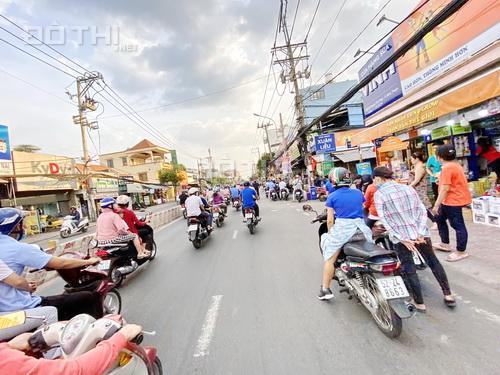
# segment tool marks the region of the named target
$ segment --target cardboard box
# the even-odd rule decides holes
[[[477,212],[473,212],[473,221],[474,223],[483,224],[487,224],[487,214],[485,213]]]
[[[488,202],[489,207],[488,208],[488,212],[492,214],[499,215],[500,215],[500,198],[490,197],[490,198]]]
[[[487,224],[495,227],[500,228],[500,215],[492,214],[487,214],[486,217]]]
[[[472,200],[472,208],[474,212],[481,213],[485,214],[489,212],[489,201],[488,197],[479,197],[481,198],[476,198]]]

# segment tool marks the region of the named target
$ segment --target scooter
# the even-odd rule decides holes
[[[210,235],[211,231],[208,230],[206,226],[202,224],[199,218],[195,217],[188,217],[188,226],[187,230],[189,242],[190,240],[195,248],[196,249],[200,249],[203,243],[203,241],[207,239]]]
[[[366,241],[363,234],[356,233],[352,239],[344,245],[335,263],[335,273],[334,278],[341,288],[340,292],[349,294],[349,300],[354,297],[370,312],[379,329],[389,338],[396,338],[402,333],[402,320],[412,317],[415,313],[415,307],[411,302],[409,293],[402,278],[398,273],[400,263],[395,252]],[[323,252],[321,245],[321,237],[328,232],[326,220],[326,212],[320,215],[307,204],[302,207],[305,212],[316,212],[316,217],[311,223],[321,222],[318,234],[321,254]]]
[[[300,190],[296,190],[294,194],[296,200],[300,203],[303,199],[303,192]]]
[[[241,207],[241,202],[239,198],[233,198],[232,201],[232,206],[237,210],[235,211],[239,211]]]
[[[121,329],[126,323],[120,315],[109,315],[97,320],[86,314],[80,314],[68,321],[55,323],[38,329],[29,339],[29,345],[35,355],[43,354],[54,348],[60,348],[60,358],[68,360],[75,359],[94,348],[101,341],[108,339]],[[153,375],[163,375],[162,361],[158,358],[156,348],[140,345],[145,334],[153,335],[157,333],[144,331],[127,344],[111,367],[107,370],[106,375],[126,375],[130,374]]]
[[[276,201],[278,199],[278,195],[275,189],[274,189],[270,191],[270,197],[272,201]]]
[[[280,194],[280,199],[282,200],[286,200],[284,201],[288,200],[289,196],[289,193],[287,189],[281,189]]]
[[[212,210],[213,218],[213,219],[219,229],[223,224],[224,222],[224,220],[226,216],[223,210],[220,206],[213,206]]]
[[[244,213],[245,211],[245,216],[246,224],[249,230],[250,234],[254,234],[255,233],[255,229],[259,221],[258,220],[255,214],[255,212],[253,208],[245,208]]]
[[[66,238],[73,235],[80,233],[84,233],[88,230],[89,224],[88,218],[84,218],[80,220],[77,226],[72,219],[75,218],[71,215],[66,215],[63,220],[63,223],[60,229],[60,234],[61,238]]]

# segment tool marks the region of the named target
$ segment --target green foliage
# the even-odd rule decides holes
[[[176,187],[180,182],[187,180],[186,168],[181,163],[170,168],[160,170],[159,175],[159,179],[160,183],[165,185],[169,183]]]

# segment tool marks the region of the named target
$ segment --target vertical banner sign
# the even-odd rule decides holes
[[[4,125],[0,125],[0,174],[5,174],[10,175],[12,172],[11,154],[8,127]]]
[[[336,147],[335,138],[334,134],[324,134],[315,137],[315,143],[316,153],[330,153],[336,151]]]
[[[358,163],[356,164],[356,168],[358,175],[362,176],[365,175],[371,175],[372,173],[372,168],[370,162],[361,162],[363,163]]]

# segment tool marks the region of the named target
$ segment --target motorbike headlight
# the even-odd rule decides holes
[[[132,359],[132,355],[131,355],[123,350],[119,355],[118,360],[119,367],[123,367],[127,365]]]

